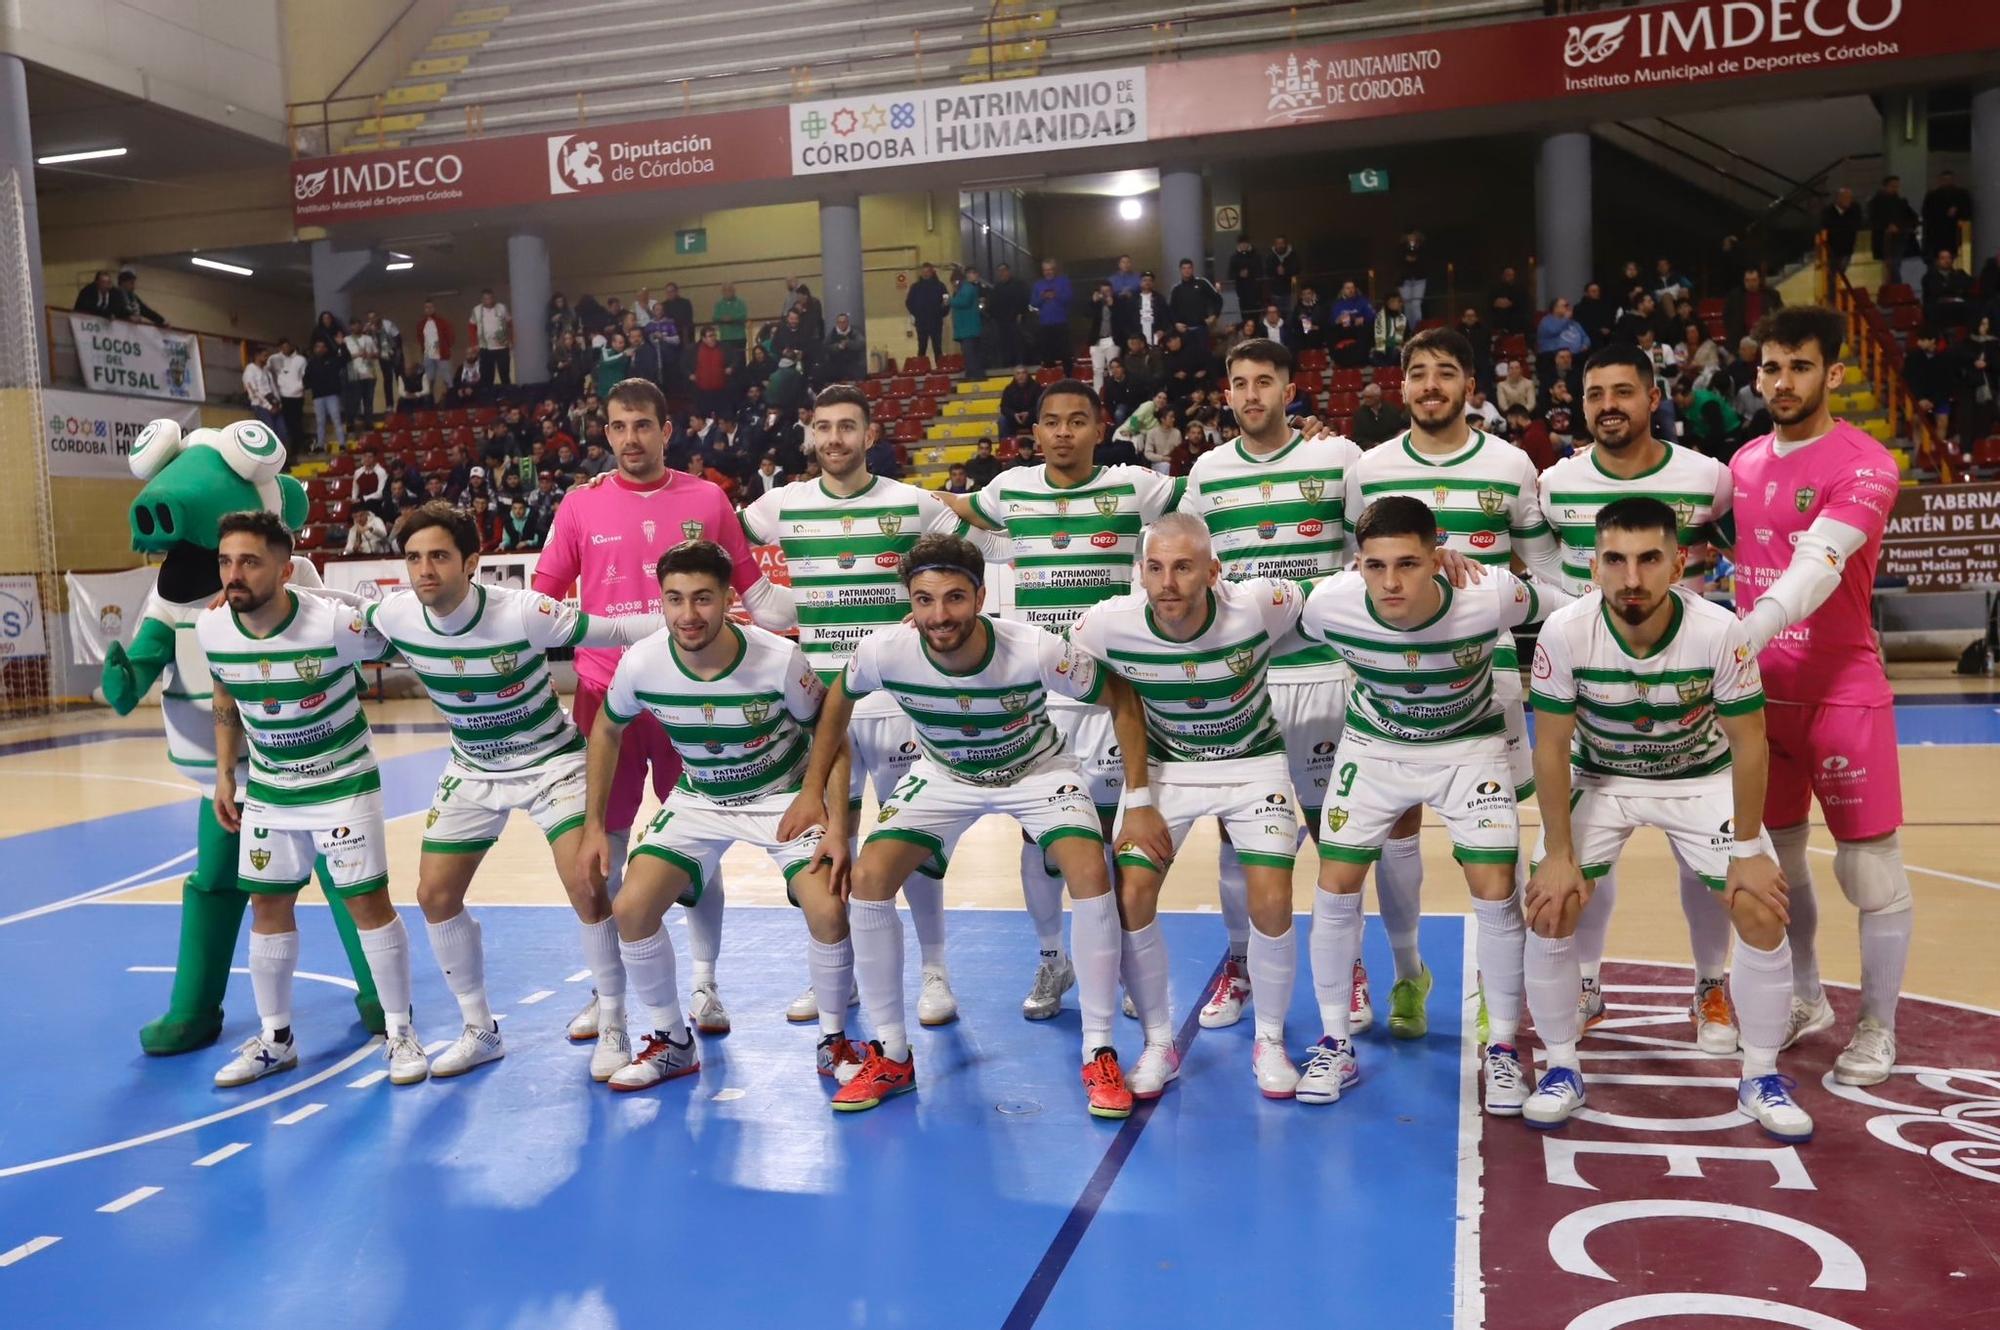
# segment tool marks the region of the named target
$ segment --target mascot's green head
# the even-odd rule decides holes
[[[199,428],[184,436],[176,421],[162,419],[151,422],[136,440],[130,459],[131,470],[146,484],[128,510],[134,549],[166,554],[158,589],[167,600],[183,603],[214,594],[219,585],[215,564],[218,523],[228,513],[249,510],[273,511],[295,530],[307,519],[308,499],[299,481],[282,473],[287,451],[272,430],[261,422],[244,419],[221,429]]]

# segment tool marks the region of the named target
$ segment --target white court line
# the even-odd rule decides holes
[[[187,781],[168,781],[159,779],[70,770],[9,767],[0,769],[0,777],[20,776],[69,778],[155,786],[175,790],[185,800],[192,801],[198,794]]]
[[[248,1142],[232,1142],[194,1161],[191,1166],[203,1168],[211,1167],[228,1159],[250,1148]]]
[[[312,1102],[304,1105],[292,1112],[274,1120],[274,1125],[286,1126],[295,1125],[324,1110],[328,1106],[322,1102]]]
[[[164,1188],[157,1186],[141,1186],[98,1208],[98,1213],[113,1214],[119,1213],[161,1192]]]
[[[60,1241],[59,1236],[38,1236],[10,1250],[0,1254],[0,1268],[8,1267]]]
[[[133,886],[146,884],[158,880],[164,871],[195,857],[197,851],[190,849],[173,857],[107,884],[52,902],[0,918],[0,927],[39,917]]]
[[[1480,1330],[1487,1322],[1481,1248],[1481,1229],[1484,1203],[1483,1162],[1480,1151],[1483,1122],[1478,1093],[1477,1023],[1473,1015],[1477,990],[1476,933],[1468,920],[1463,929],[1462,985],[1461,989],[1463,1033],[1460,1067],[1455,1246],[1454,1330]]]
[[[1927,868],[1905,862],[1904,867],[1906,871],[1953,881],[1986,889],[2000,891],[2000,883],[1980,878]],[[1815,846],[1807,846],[1809,852],[1833,858],[1837,851]],[[0,924],[8,921],[0,919]]]
[[[438,1039],[424,1046],[423,1051],[428,1058],[451,1046],[453,1041],[448,1039]]]
[[[543,989],[536,991],[518,1000],[520,1005],[532,1005],[540,1002],[554,995],[552,990]]]
[[[368,1088],[387,1078],[388,1070],[379,1068],[348,1084],[347,1088],[358,1090]]]
[[[566,977],[564,983],[576,983],[590,978],[592,973],[589,969],[584,969]]]

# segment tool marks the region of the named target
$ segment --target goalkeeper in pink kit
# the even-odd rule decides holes
[[[534,588],[559,599],[575,584],[585,613],[617,615],[660,612],[660,584],[653,571],[661,555],[681,542],[701,539],[718,543],[732,556],[734,589],[759,626],[782,631],[796,618],[789,591],[763,579],[727,495],[714,483],[665,467],[665,449],[671,430],[665,397],[654,383],[636,377],[617,384],[606,398],[606,439],[618,466],[602,483],[574,486],[563,498],[536,566]],[[643,796],[648,763],[656,795],[664,800],[681,774],[681,762],[658,723],[644,714],[626,729],[607,819],[613,850],[609,892],[616,895],[626,859],[626,845]],[[714,984],[724,898],[720,880],[711,882],[687,911],[695,983],[689,1013],[698,1029],[707,1034],[725,1034],[731,1026]],[[578,730],[589,734],[623,650],[618,648],[579,648],[574,655],[578,684],[573,711]],[[569,1038],[580,1041],[596,1039],[597,1001],[570,1022]]]
[[[1898,463],[1877,440],[1830,415],[1827,396],[1842,385],[1845,318],[1830,309],[1804,305],[1776,311],[1759,325],[1757,383],[1774,419],[1774,432],[1745,446],[1732,460],[1739,611],[1764,676],[1770,769],[1765,818],[1790,890],[1788,927],[1794,966],[1794,996],[1786,1046],[1835,1022],[1819,981],[1814,943],[1818,914],[1807,857],[1810,803],[1816,796],[1836,845],[1834,878],[1858,911],[1862,970],[1861,1016],[1852,1038],[1835,1063],[1835,1079],[1848,1085],[1873,1085],[1886,1080],[1895,1062],[1894,1019],[1912,933],[1912,896],[1898,841],[1902,804],[1893,700],[1871,621],[1872,591],[1884,528],[1899,489]]]

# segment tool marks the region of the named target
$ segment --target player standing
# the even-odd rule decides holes
[[[1820,987],[1815,944],[1818,913],[1807,855],[1809,803],[1817,797],[1836,845],[1834,873],[1843,893],[1860,910],[1861,1017],[1833,1072],[1846,1085],[1874,1085],[1886,1080],[1895,1063],[1894,1020],[1912,934],[1912,897],[1899,843],[1902,800],[1893,700],[1872,622],[1872,593],[1883,531],[1899,490],[1898,464],[1879,442],[1830,414],[1827,397],[1843,383],[1844,317],[1824,307],[1798,306],[1775,312],[1758,327],[1758,388],[1773,416],[1774,432],[1745,446],[1733,459],[1738,609],[1765,678],[1771,774],[1765,817],[1792,895],[1789,922],[1795,992],[1786,1044],[1832,1025],[1835,1016]]]

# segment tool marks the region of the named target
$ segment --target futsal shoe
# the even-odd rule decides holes
[[[1258,1036],[1253,1045],[1253,1067],[1260,1092],[1268,1099],[1290,1099],[1294,1097],[1300,1080],[1300,1074],[1279,1038]]]
[[[715,1036],[726,1035],[731,1031],[730,1018],[719,997],[716,986],[711,980],[694,985],[691,996],[689,1015],[696,1030],[705,1035]]]
[[[859,1112],[875,1108],[888,1098],[916,1089],[913,1050],[901,1061],[888,1059],[879,1041],[869,1041],[866,1055],[855,1076],[837,1091],[830,1102],[836,1112]]]
[[[1834,1025],[1837,1016],[1823,991],[1814,1003],[1807,1003],[1796,996],[1792,997],[1786,1035],[1780,1049],[1789,1049],[1800,1040],[1830,1028]]]
[[[1703,979],[1699,984],[1689,1010],[1690,1021],[1695,1033],[1697,1045],[1703,1052],[1719,1056],[1734,1054],[1739,1048],[1739,1031],[1734,1010],[1727,994],[1724,981]]]
[[[655,1031],[646,1036],[641,1050],[633,1060],[610,1077],[608,1083],[613,1091],[628,1092],[647,1089],[666,1081],[697,1073],[701,1066],[699,1050],[692,1030],[683,1025],[683,1040],[677,1043],[662,1032]]]
[[[398,1086],[417,1084],[427,1079],[431,1073],[429,1060],[413,1028],[405,1027],[400,1033],[386,1038],[385,1055],[389,1065],[389,1081]]]
[[[1088,1110],[1092,1116],[1109,1119],[1127,1119],[1132,1113],[1135,1096],[1130,1089],[1119,1066],[1115,1050],[1105,1047],[1098,1049],[1082,1069],[1082,1080],[1087,1092]]]
[[[1596,979],[1583,979],[1579,1000],[1580,1029],[1588,1031],[1606,1020],[1606,1006],[1600,981]]]
[[[267,1076],[294,1069],[298,1066],[295,1040],[289,1037],[281,1041],[270,1039],[260,1033],[244,1041],[235,1051],[235,1056],[214,1074],[214,1084],[219,1088],[231,1088],[247,1084]]]
[[[1060,1012],[1063,995],[1075,986],[1075,976],[1071,960],[1065,954],[1053,960],[1044,955],[1036,970],[1030,992],[1022,1002],[1022,1013],[1025,1019],[1038,1021],[1051,1019]]]
[[[1886,1081],[1894,1067],[1896,1056],[1896,1042],[1892,1030],[1873,1018],[1863,1017],[1858,1024],[1854,1036],[1834,1063],[1834,1079],[1839,1083],[1854,1086],[1872,1086]]]
[[[814,1022],[818,1019],[819,1011],[816,993],[813,987],[809,986],[786,1008],[786,1018],[790,1023],[800,1024]],[[848,1006],[852,1008],[858,1005],[858,992],[850,985],[850,996]]]
[[[1391,1009],[1387,1024],[1390,1035],[1400,1039],[1421,1039],[1428,1033],[1427,1003],[1434,986],[1434,977],[1426,964],[1414,980],[1400,979],[1391,987]]]
[[[599,1037],[599,1004],[597,992],[593,988],[589,1003],[567,1024],[566,1037],[572,1042],[591,1042]]]
[[[942,968],[928,967],[923,968],[917,1011],[920,1024],[927,1027],[943,1026],[958,1020],[958,1006],[946,972]]]
[[[624,1025],[605,1022],[601,1026],[590,1060],[590,1075],[594,1082],[604,1083],[633,1059],[629,1033]]]
[[[1493,1044],[1487,1048],[1484,1060],[1485,1109],[1489,1115],[1504,1117],[1520,1116],[1530,1093],[1516,1048],[1506,1044]]]
[[[853,1080],[863,1066],[868,1053],[867,1046],[849,1039],[843,1031],[821,1036],[816,1051],[816,1063],[818,1074],[833,1080],[844,1086]]]
[[[1771,1074],[1742,1080],[1739,1086],[1739,1110],[1758,1123],[1772,1137],[1788,1143],[1804,1143],[1812,1138],[1814,1127],[1813,1120],[1795,1101],[1792,1095],[1795,1083],[1789,1076]]]
[[[1533,1094],[1526,1099],[1520,1110],[1521,1115],[1530,1127],[1547,1130],[1561,1126],[1579,1109],[1585,1105],[1587,1097],[1584,1082],[1579,1072],[1568,1067],[1555,1067],[1544,1073]]]
[[[1132,1070],[1126,1078],[1126,1085],[1136,1100],[1147,1100],[1159,1098],[1167,1085],[1177,1079],[1180,1067],[1180,1056],[1171,1044],[1157,1044],[1148,1042],[1144,1047]]]
[[[1251,986],[1243,966],[1230,959],[1218,974],[1207,1000],[1198,1013],[1199,1026],[1214,1029],[1232,1026],[1240,1021],[1246,1003],[1251,995]]]
[[[1367,971],[1362,963],[1357,960],[1353,968],[1349,1026],[1351,1034],[1361,1034],[1372,1028],[1375,1018]]]
[[[1300,1103],[1318,1105],[1337,1102],[1343,1091],[1357,1084],[1359,1080],[1358,1066],[1350,1040],[1323,1037],[1310,1050],[1294,1095]]]
[[[504,1046],[496,1023],[490,1030],[469,1023],[450,1047],[442,1051],[431,1065],[430,1074],[435,1077],[448,1078],[464,1074],[481,1065],[501,1059],[505,1054]]]

